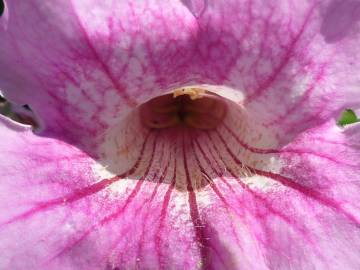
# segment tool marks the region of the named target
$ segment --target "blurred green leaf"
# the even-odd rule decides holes
[[[350,109],[346,109],[342,114],[338,122],[338,125],[343,126],[344,126],[358,122],[360,122],[360,119],[358,119],[354,111]]]

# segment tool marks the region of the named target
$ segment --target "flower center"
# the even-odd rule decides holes
[[[205,85],[194,85],[179,88],[174,91],[165,92],[143,103],[111,126],[104,134],[103,141],[99,143],[96,152],[100,160],[94,170],[100,179],[118,177],[124,179],[111,189],[117,194],[124,191],[133,180],[140,180],[139,183],[133,182],[136,186],[145,181],[155,185],[166,184],[180,192],[200,191],[206,188],[212,188],[214,183],[229,186],[233,180],[241,186],[249,184],[261,188],[266,188],[268,183],[256,175],[255,170],[266,170],[270,165],[274,172],[281,166],[273,154],[278,142],[272,129],[266,129],[261,121],[254,121],[254,114],[244,108],[241,95],[234,94],[232,89],[219,86]],[[203,200],[211,199],[204,196]]]
[[[205,130],[214,129],[222,122],[226,115],[227,109],[226,103],[223,98],[215,94],[199,88],[182,88],[176,90],[172,93],[156,97],[140,106],[140,112],[141,122],[147,127],[155,129],[160,129],[181,126]]]

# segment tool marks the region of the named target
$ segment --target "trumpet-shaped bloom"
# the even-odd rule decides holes
[[[35,114],[39,127],[35,129],[0,117],[0,269],[293,269],[360,269],[360,125],[355,124],[341,128],[336,125],[336,118],[344,108],[359,109],[360,31],[360,2],[356,0],[263,1],[259,0],[177,0],[173,1],[53,0],[5,0],[5,9],[0,18],[0,87],[7,98],[18,104],[29,104]]]

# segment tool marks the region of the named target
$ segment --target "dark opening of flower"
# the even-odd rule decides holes
[[[202,89],[192,88],[185,88],[181,89],[175,90],[173,94],[169,94],[157,97],[140,106],[140,114],[143,124],[151,128],[165,128],[182,126],[187,127],[206,130],[216,128],[223,120],[226,114],[227,105],[224,99],[217,95]]]

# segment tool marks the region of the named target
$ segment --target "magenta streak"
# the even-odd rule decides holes
[[[293,121],[292,125],[287,126],[283,128],[283,132],[290,133],[288,134],[298,133],[299,131],[299,124],[307,123],[308,126],[318,126],[322,125],[325,121],[326,120],[332,117],[332,115],[327,114],[326,117],[322,116],[323,111],[324,112],[329,111],[330,106],[331,102],[330,100],[326,100],[325,102],[324,100],[319,104],[318,104],[312,113],[307,117],[305,116],[300,119],[298,119],[297,123]],[[333,109],[330,110],[333,111]]]
[[[171,152],[169,155],[169,158],[161,175],[157,184],[156,185],[154,190],[151,196],[150,202],[151,201],[154,199],[154,198],[156,194],[158,189],[163,182],[164,179],[167,174],[168,168],[170,164],[172,157]],[[160,164],[162,163],[164,155],[164,151],[163,150],[161,156],[162,154],[161,161],[158,163]],[[157,170],[160,171],[160,170],[161,169]]]
[[[283,219],[286,223],[290,224],[294,228],[301,233],[308,242],[309,242],[313,241],[307,237],[307,232],[302,228],[293,224],[292,220],[282,212],[279,211],[275,209],[263,198],[255,192],[252,190],[244,183],[239,178],[232,170],[232,169],[228,167],[220,154],[218,149],[209,136],[209,140],[211,141],[213,146],[214,146],[217,153],[217,154],[222,162],[226,167],[226,169],[230,174],[242,188],[250,193],[254,198],[262,203],[269,211],[271,213]],[[236,192],[227,181],[224,177],[221,177],[222,180],[226,185],[231,187],[230,189],[236,197],[237,193]],[[241,206],[242,202],[237,199],[238,202]],[[204,152],[199,144],[198,146],[202,150],[203,154]],[[211,152],[209,146],[208,147],[210,154]],[[216,159],[215,157],[212,158]],[[214,168],[211,169],[214,170]]]
[[[279,124],[285,120],[287,116],[293,114],[299,106],[303,104],[310,99],[311,93],[315,90],[317,85],[323,78],[324,77],[325,69],[324,65],[322,65],[319,72],[316,75],[314,80],[306,90],[304,94],[301,99],[281,116],[271,122],[266,124],[265,126],[268,127]]]
[[[318,157],[330,161],[339,165],[341,165],[358,169],[358,166],[355,164],[350,164],[339,160],[331,156],[321,153],[316,152],[312,150],[302,149],[286,148],[282,150],[281,149],[281,153],[291,153],[301,155],[310,155]]]
[[[247,144],[240,139],[231,128],[224,124],[223,125],[228,132],[233,136],[237,143],[238,143],[242,146],[247,150],[254,153],[261,154],[269,154],[273,153],[274,154],[291,153],[299,155],[306,155],[304,154],[315,156],[324,159],[328,160],[337,164],[355,168],[357,168],[357,165],[351,164],[344,162],[340,161],[333,157],[322,153],[315,152],[311,150],[303,149],[288,148],[278,149],[280,150],[272,149],[261,149],[252,147]],[[217,129],[216,131],[219,137],[220,133]]]
[[[235,133],[231,128],[224,123],[223,125],[228,132],[234,137],[238,144],[239,144],[247,150],[254,153],[264,154],[279,153],[280,151],[276,149],[262,149],[253,147],[242,141]],[[219,131],[217,130],[216,131],[219,135]]]
[[[206,161],[214,172],[218,175],[219,175],[225,185],[234,193],[236,193],[232,186],[232,185],[229,184],[220,172],[221,171],[217,171],[213,165],[212,167],[212,164],[210,160],[205,154],[205,153],[197,140],[195,140],[195,142],[203,156]],[[209,152],[212,159],[216,164],[218,168],[221,168],[221,166],[217,159],[212,152],[208,146],[208,148]],[[220,159],[225,166],[225,170],[229,170],[226,165],[224,161],[220,155]]]
[[[320,141],[321,143],[325,143],[329,144],[338,145],[344,147],[356,148],[360,146],[360,144],[352,143],[348,143],[343,141],[329,140],[325,139],[327,138],[321,137],[312,137],[311,140],[316,141]]]
[[[197,164],[200,169],[201,173],[205,176],[206,176],[206,179],[210,186],[219,197],[221,200],[227,207],[232,208],[232,206],[227,202],[225,198],[222,194],[218,189],[216,185],[211,179],[202,166],[198,157],[194,149],[195,149],[193,146],[193,150],[194,154]],[[198,141],[195,138],[195,142],[203,157],[213,171],[214,172],[221,178],[223,178],[222,177],[213,166],[211,162],[206,155],[203,150],[199,145]],[[192,141],[192,145],[194,146],[193,143]]]
[[[200,217],[197,202],[196,195],[192,186],[189,170],[187,163],[186,151],[185,146],[185,135],[184,133],[183,142],[183,151],[184,168],[186,176],[187,186],[187,190],[189,195],[188,199],[190,210],[190,214],[191,220],[193,224],[195,232],[195,236],[200,253],[202,265],[206,268],[208,257],[208,248],[210,247],[205,235],[204,226]]]
[[[273,18],[275,6],[272,6],[270,11],[268,15],[264,19],[263,24],[263,28],[261,31],[263,36],[266,37],[268,34],[269,36],[270,24],[267,22],[269,21]],[[265,47],[268,43],[268,39],[264,38],[260,40],[262,41],[261,42],[259,50],[259,55],[258,55],[256,60],[255,61],[252,65],[253,68],[251,69],[254,70],[256,72],[255,76],[257,76],[257,73],[255,68],[259,66],[259,63],[261,59],[262,56],[263,58],[263,54]]]
[[[61,66],[61,64],[53,61],[52,60],[51,65],[54,67],[58,74],[56,74],[56,78],[60,80],[62,80],[65,78],[66,80],[70,82],[78,88],[82,87],[81,86],[79,82],[78,82],[76,77],[71,75],[71,73],[67,71],[66,71],[65,67]],[[62,75],[62,79],[61,76],[58,75]]]
[[[174,159],[174,167],[172,179],[171,184],[170,184],[168,189],[165,194],[163,203],[160,215],[159,225],[155,234],[155,248],[157,255],[159,259],[159,263],[160,269],[163,269],[162,261],[163,256],[161,246],[162,242],[161,233],[159,233],[163,230],[164,224],[165,219],[167,215],[167,211],[169,204],[171,196],[171,194],[174,189],[176,181],[176,174],[177,162],[175,157]]]
[[[250,95],[244,100],[244,104],[247,104],[252,102],[263,94],[270,85],[275,81],[277,77],[280,73],[286,66],[289,62],[293,53],[294,50],[297,43],[300,39],[301,36],[304,32],[311,16],[315,9],[315,3],[314,5],[309,12],[305,18],[300,30],[296,35],[288,47],[285,55],[280,63],[274,70],[273,74],[261,85]]]
[[[171,160],[172,157],[170,153],[169,158],[165,166],[153,191],[149,199],[147,199],[144,203],[141,208],[143,208],[144,205],[145,207],[145,203],[151,203],[155,197],[157,193],[158,189],[162,183],[164,179],[167,174],[168,170]],[[140,237],[139,244],[137,252],[137,258],[141,258],[142,257],[144,241],[145,241],[144,237],[145,231],[145,223],[148,219],[148,218],[151,213],[150,209],[148,209],[144,217],[144,222],[142,227],[142,231]],[[164,149],[165,147],[162,148],[161,158],[158,164],[162,164],[162,163],[164,156]],[[160,169],[159,168],[151,181],[155,180]]]
[[[150,197],[145,200],[144,201],[141,206],[137,208],[134,212],[136,216],[139,212],[147,203],[152,201],[156,194],[158,186],[161,184],[159,183],[158,182],[155,188]],[[154,182],[154,181],[158,176],[158,172],[159,174],[160,169],[157,169],[153,175],[152,178],[147,181],[150,182]],[[155,149],[151,157],[151,158],[153,164],[153,159],[155,155]],[[161,164],[163,157],[162,153],[161,156],[161,160],[160,158],[159,164]],[[144,177],[149,174],[147,173],[150,171],[146,171],[145,176],[141,178],[140,180],[145,178]],[[161,152],[163,153],[164,151],[164,145]],[[168,164],[170,162],[169,160]],[[150,166],[149,170],[151,168]],[[164,173],[163,171],[163,173],[162,176]]]
[[[245,188],[251,193],[252,193],[255,198],[265,203],[265,205],[270,211],[272,213],[284,219],[287,223],[292,225],[296,229],[301,232],[305,239],[309,242],[311,242],[311,240],[306,236],[307,234],[305,230],[301,228],[296,228],[298,227],[294,225],[296,224],[292,224],[290,219],[279,212],[275,210],[270,206],[268,205],[266,201],[251,190],[246,187]],[[200,145],[196,142],[200,151],[202,154],[202,156],[206,159],[212,170],[216,173],[216,168],[212,167],[211,162],[209,162],[203,150]],[[234,211],[238,217],[242,219],[243,217],[238,213],[237,209],[225,202],[225,198],[223,199],[222,199],[226,205]],[[237,241],[239,247],[242,248],[240,242],[236,233],[234,231],[234,236],[236,237]],[[236,175],[229,169],[229,171],[233,177],[237,179]],[[226,179],[223,177],[221,177],[224,183],[228,184],[227,183]],[[236,192],[231,188],[232,192],[236,195]],[[240,206],[243,203],[238,200]],[[202,169],[200,164],[199,166],[201,170]],[[266,228],[266,226],[263,227]],[[313,241],[312,244],[314,244]]]
[[[353,222],[358,225],[360,225],[360,221],[353,215],[342,208],[340,203],[333,199],[328,198],[319,192],[316,191],[301,185],[297,183],[293,179],[274,173],[260,170],[252,168],[249,168],[259,175],[265,176],[274,180],[301,193],[306,196],[311,198],[319,202],[325,206],[331,208],[336,209]]]
[[[149,132],[145,139],[138,157],[134,165],[127,171],[121,174],[108,179],[103,179],[96,183],[81,189],[76,190],[69,194],[62,197],[58,198],[45,202],[41,202],[35,207],[21,214],[16,216],[9,220],[1,224],[0,223],[0,227],[6,225],[16,222],[20,220],[28,218],[37,213],[62,204],[66,205],[65,204],[74,202],[83,198],[94,194],[102,190],[125,177],[130,175],[134,173],[142,160],[146,145],[150,136]]]
[[[198,156],[195,150],[194,144],[193,141],[195,140],[192,140],[192,148],[194,156],[196,160],[197,164],[200,169],[201,173],[205,176],[206,180],[210,186],[219,197],[221,200],[227,207],[232,208],[226,200],[224,196],[222,194],[218,189],[216,185],[211,179],[209,175],[207,174],[205,170],[202,166]],[[203,151],[204,150],[200,148],[199,145],[198,141],[195,139],[196,144],[198,147],[203,157],[211,168],[218,176],[222,178],[222,176],[218,174],[217,170],[214,168],[209,159],[208,159]]]
[[[90,133],[92,134],[96,134],[96,128],[91,128],[88,126],[83,126],[72,118],[67,115],[65,107],[70,107],[74,110],[78,109],[70,104],[69,104],[67,100],[63,99],[59,103],[59,97],[51,90],[47,90],[47,95],[51,98],[55,100],[55,104],[57,111],[61,113],[60,114],[63,119],[60,122],[57,118],[55,123],[58,128],[61,128],[61,130],[67,130],[68,128],[69,127],[64,125],[64,122],[69,123],[71,123],[73,127],[79,128],[79,130],[86,130]],[[45,90],[46,88],[45,84],[41,81],[43,79],[38,76],[34,75],[35,76],[36,76],[38,80],[42,85]]]
[[[265,176],[274,180],[278,182],[299,192],[307,197],[309,197],[325,206],[339,211],[345,216],[353,222],[360,225],[360,221],[354,216],[341,207],[338,202],[332,199],[326,197],[322,194],[316,191],[309,188],[303,186],[297,183],[293,179],[285,177],[279,174],[274,173],[260,170],[247,166],[252,172],[259,174],[260,175]],[[225,147],[227,151],[235,162],[241,166],[245,166],[235,155],[228,146],[225,141],[223,137],[218,133],[220,139]]]
[[[226,207],[227,208],[225,208],[228,213],[230,212],[229,209],[233,209],[234,212],[240,217],[235,209],[228,203],[223,195],[217,187],[215,183],[211,180],[210,176],[206,173],[204,168],[202,166],[194,147],[193,140],[192,142],[192,147],[195,159],[196,159],[197,164],[200,169],[201,173],[205,176],[206,176],[206,179],[210,186]],[[224,259],[221,255],[212,244],[210,248],[214,249],[219,258],[223,264],[226,267],[226,263]],[[202,155],[206,160],[209,165],[213,171],[217,174],[216,170],[209,161],[204,152],[199,148]],[[238,246],[241,247],[240,241],[236,233],[232,223],[231,222],[232,226],[233,235],[235,236]],[[195,140],[195,141],[198,146],[198,143],[196,139]],[[223,177],[219,175],[221,178]]]
[[[291,220],[286,216],[269,205],[268,204],[262,197],[257,194],[252,190],[244,183],[239,178],[233,171],[232,169],[228,167],[220,154],[214,143],[212,142],[220,159],[226,167],[226,169],[230,174],[243,189],[247,191],[254,196],[254,198],[262,202],[268,208],[271,213],[275,214],[280,217],[285,221],[290,224]],[[221,177],[222,180],[226,185],[231,187],[230,189],[236,196],[236,191],[235,191],[224,177]],[[203,150],[199,144],[198,145],[198,146],[204,157],[205,154]],[[215,170],[211,165],[209,162],[209,164],[213,170]],[[209,140],[212,141],[210,137],[209,136]],[[240,200],[238,202],[241,204]],[[210,149],[209,152],[211,152]]]
[[[115,78],[108,66],[106,65],[95,48],[90,39],[87,32],[84,27],[79,17],[74,12],[74,16],[76,16],[80,30],[81,30],[84,38],[95,59],[100,65],[105,74],[107,75],[110,81],[115,88],[121,96],[130,107],[134,107],[137,105],[136,101],[132,99],[130,95],[123,89]]]
[[[94,224],[87,230],[74,242],[66,246],[59,252],[52,257],[49,261],[50,261],[64,254],[78,244],[84,239],[92,232],[100,227],[105,225],[111,221],[114,220],[123,214],[123,213],[133,200],[136,196],[140,190],[142,185],[152,166],[154,159],[154,155],[157,143],[158,136],[155,136],[152,152],[149,163],[144,174],[138,181],[131,193],[127,198],[124,204],[120,207],[116,209],[116,211],[102,219]],[[121,238],[125,237],[122,233]]]
[[[79,163],[83,163],[87,164],[88,162],[89,157],[82,154],[76,155],[72,155],[71,158],[68,156],[56,158],[49,158],[45,156],[35,156],[35,153],[28,152],[30,153],[28,155],[24,152],[21,154],[31,156],[31,159],[35,161],[36,162],[36,166],[34,166],[26,168],[26,169],[28,173],[39,169],[40,168],[45,167],[49,164],[54,163],[58,163],[66,161],[69,163],[73,162],[73,159],[76,159]],[[17,186],[19,187],[28,187],[31,183],[29,180],[24,186],[20,185]],[[35,183],[33,184],[35,185],[40,185],[44,184],[43,181],[39,181]],[[60,185],[60,183],[45,183],[48,185]],[[3,177],[8,175],[4,173],[1,173]],[[8,153],[14,153],[9,151]],[[84,160],[86,161],[81,161]]]
[[[240,180],[238,176],[232,171],[230,167],[228,167],[219,150],[215,143],[213,142],[209,134],[206,134],[208,138],[209,141],[211,141],[215,149],[215,150],[221,161],[226,167],[226,169],[231,175],[238,183],[243,189],[247,189],[248,188],[246,184],[241,181]],[[223,181],[227,182],[224,178]],[[220,137],[219,133],[218,136]],[[227,148],[227,145],[226,146]]]

